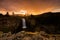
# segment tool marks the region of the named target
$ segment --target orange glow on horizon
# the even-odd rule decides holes
[[[13,12],[16,14],[23,14],[24,15],[28,12],[25,10],[21,10],[17,12]]]
[[[60,12],[60,9],[55,9],[52,7],[53,8],[49,8],[42,10],[25,10],[21,9],[19,12],[19,10],[15,11],[8,11],[4,10],[0,10],[0,14],[1,12],[4,16],[6,13],[7,12],[9,12],[9,15],[12,15],[12,12],[14,12],[16,14],[20,14],[27,15],[25,14],[29,15],[33,14],[31,15],[37,15],[48,12]]]
[[[4,1],[0,0],[0,13],[5,14],[7,12],[8,11],[11,16],[13,11],[15,13],[17,14],[21,14],[20,13],[24,15],[26,13],[23,11],[24,12],[20,12],[20,10],[25,10],[27,11],[27,15],[32,15],[30,14],[37,15],[47,12],[58,12],[56,11],[60,12],[60,4],[59,0],[2,0]],[[58,9],[59,9],[59,10],[58,11]],[[4,13],[4,12],[5,12],[5,13]]]

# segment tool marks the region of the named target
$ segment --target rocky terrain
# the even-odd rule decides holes
[[[5,33],[0,34],[0,40],[49,40],[50,36],[49,38],[49,35],[42,31],[40,32],[28,32],[22,31],[20,32],[19,32],[15,34],[11,34],[11,32]]]
[[[45,31],[47,33],[56,34],[60,34],[60,12],[55,13],[49,12],[45,13],[39,15],[36,15],[24,16],[25,20],[26,20],[26,27],[28,27],[24,30],[27,31],[33,32],[37,31],[39,32],[40,31]],[[23,26],[22,23],[22,18],[24,18],[20,16],[16,16],[12,15],[10,16],[8,13],[8,11],[6,15],[4,15],[0,14],[0,31],[3,31],[5,33],[11,31],[12,33],[16,33],[22,31],[23,30],[22,27]],[[33,30],[32,31],[32,29],[33,29]]]

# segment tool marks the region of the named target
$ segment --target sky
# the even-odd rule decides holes
[[[36,14],[45,13],[43,12],[48,12],[52,11],[53,12],[58,12],[56,11],[60,12],[60,0],[0,0],[0,11],[3,12],[3,13],[8,11],[9,12],[19,12],[21,10],[25,10],[29,13]]]

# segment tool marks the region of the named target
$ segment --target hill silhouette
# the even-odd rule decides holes
[[[27,28],[24,30],[29,31],[33,31],[31,32],[40,31],[44,31],[48,33],[56,34],[60,34],[60,12],[54,12],[56,13],[50,12],[46,12],[48,13],[44,13],[39,15],[32,15],[24,17],[25,19],[26,20],[26,24]],[[13,33],[14,33],[17,32],[15,33],[22,31],[23,30],[22,27],[22,19],[23,17],[19,16],[12,16],[8,15],[8,13],[5,15],[0,14],[0,31],[6,32],[11,31]]]
[[[0,14],[0,31],[6,32],[10,32],[9,31],[13,33],[14,31],[15,33],[19,26],[20,28],[19,32],[20,30],[21,32],[21,25],[22,27],[21,23],[22,25],[21,17],[15,16],[10,16],[8,13],[5,15]]]
[[[58,33],[59,35],[60,31],[60,12],[52,13],[53,12],[49,12],[45,13],[42,13],[44,14],[34,16],[32,15],[29,17],[28,17],[27,21],[30,23],[26,23],[29,24],[28,27],[29,25],[34,27],[32,29],[38,28],[39,30],[43,30],[47,32],[47,33],[51,33],[55,34]],[[32,26],[31,21],[34,20],[35,21],[35,25],[33,24]],[[30,19],[30,22],[29,21],[28,19]],[[32,21],[32,23],[33,23],[33,22]]]

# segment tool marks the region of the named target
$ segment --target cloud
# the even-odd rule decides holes
[[[0,10],[11,11],[19,11],[21,9],[32,10],[37,11],[35,10],[39,11],[43,11],[50,10],[56,8],[60,8],[60,0],[0,0]]]

